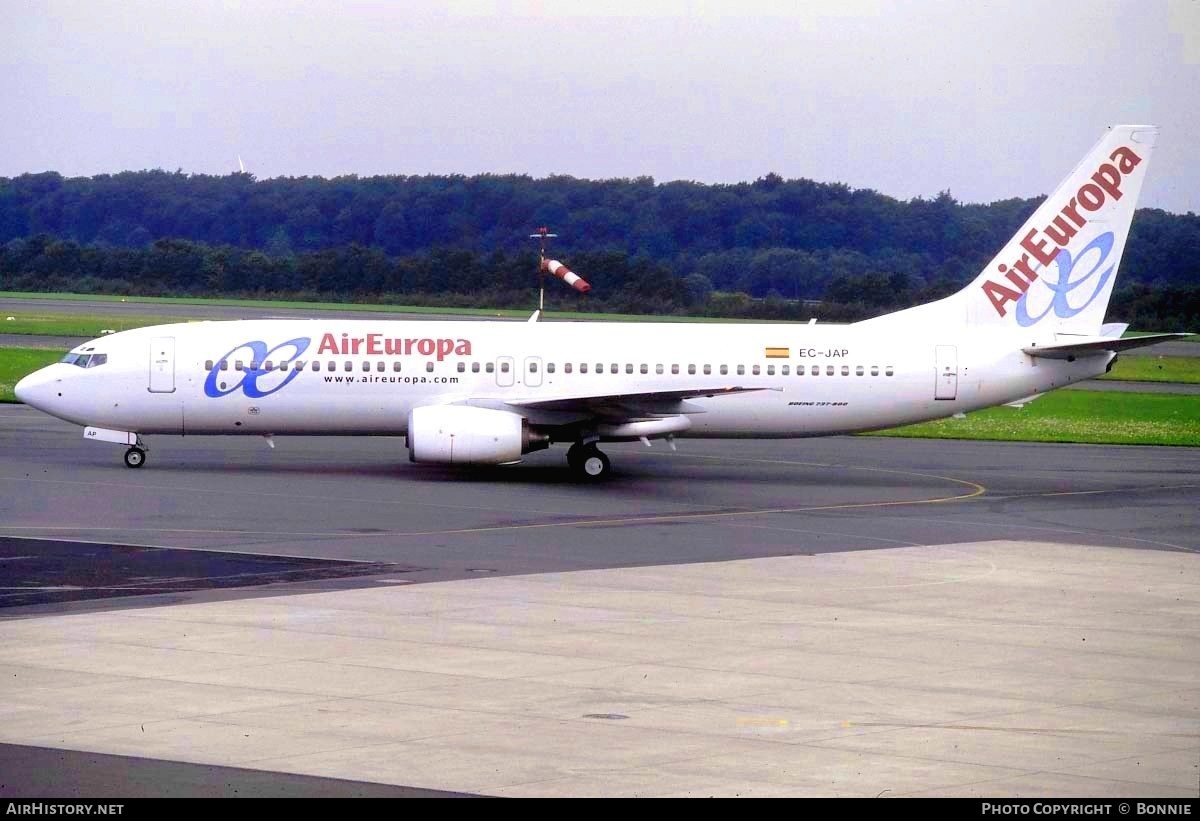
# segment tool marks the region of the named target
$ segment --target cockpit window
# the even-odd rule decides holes
[[[106,364],[107,360],[107,354],[68,353],[59,361],[66,364],[72,364],[82,368],[94,368]]]

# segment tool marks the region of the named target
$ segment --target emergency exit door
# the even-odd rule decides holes
[[[171,393],[175,392],[174,337],[152,338],[150,345],[149,391],[157,393]]]
[[[940,345],[935,348],[936,373],[935,400],[955,400],[957,393],[957,347],[950,345]]]

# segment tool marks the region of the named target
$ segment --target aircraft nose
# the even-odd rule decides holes
[[[18,401],[40,410],[44,410],[45,397],[50,383],[54,381],[53,376],[47,373],[50,368],[43,368],[22,378],[14,387],[14,393]]]
[[[32,393],[32,381],[30,376],[27,376],[18,381],[14,389],[14,393],[17,400],[22,403],[29,404],[28,400]]]

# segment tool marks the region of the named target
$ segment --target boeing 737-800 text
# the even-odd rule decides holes
[[[20,401],[83,427],[86,439],[126,444],[125,463],[140,468],[147,457],[142,434],[406,435],[409,458],[417,463],[506,464],[555,443],[569,443],[568,464],[585,479],[606,476],[611,466],[597,443],[681,437],[806,437],[880,429],[1013,402],[1104,373],[1119,351],[1175,335],[1120,339],[1125,326],[1102,324],[1157,133],[1153,126],[1124,125],[1111,128],[974,281],[960,292],[938,301],[851,325],[436,322],[321,320],[251,320],[168,325],[123,332],[90,341],[15,386]]]

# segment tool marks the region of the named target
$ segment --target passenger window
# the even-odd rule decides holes
[[[703,367],[703,372],[706,376],[711,374],[711,365],[705,364]]]
[[[551,374],[555,373],[556,368],[555,363],[547,363],[546,370],[547,373]]]
[[[344,363],[344,371],[349,372],[353,370],[353,363],[347,359]]]
[[[568,362],[564,364],[564,373],[569,374],[573,373],[573,364]]]
[[[213,360],[206,360],[204,364],[204,370],[209,371],[213,369]]]
[[[250,371],[256,371],[260,370],[261,363],[258,361],[251,361],[249,367]]]
[[[378,373],[382,373],[386,371],[386,362],[381,360],[376,363],[376,370]]]
[[[426,363],[426,371],[429,372],[433,372],[434,370],[434,362],[430,361]]]
[[[885,375],[891,377],[889,376],[893,376],[894,371],[893,370],[893,366],[887,366],[885,371]]]
[[[772,376],[775,374],[775,365],[767,365],[767,375]]]
[[[873,376],[879,376],[879,367],[872,365],[869,373]]]
[[[336,362],[331,360],[327,363],[326,367],[327,371],[332,372],[336,371]]]
[[[789,370],[790,366],[788,365],[781,365],[781,375],[788,376],[790,372]]]
[[[279,370],[284,371],[288,371],[289,362],[285,360],[280,362],[279,366]]]
[[[727,375],[728,373],[728,366],[723,364],[722,366],[721,364],[719,371],[721,375]]]
[[[619,366],[616,362],[610,365],[610,373],[615,374],[619,373]]]
[[[220,363],[220,371],[227,371],[229,365],[228,360],[222,360]]]
[[[457,363],[457,371],[461,373],[465,372],[466,368],[466,364],[461,361]]]
[[[832,365],[828,365],[826,368],[826,375],[831,376],[835,375],[835,367]]]
[[[813,366],[811,373],[814,376],[819,376],[821,371],[820,370],[820,366]]]
[[[677,375],[681,372],[678,364],[672,364],[671,368],[671,372],[673,375]]]
[[[760,366],[756,364],[752,366],[752,375],[760,375]]]
[[[476,362],[472,362],[471,369],[472,373],[480,373],[480,363]],[[399,370],[399,364],[397,361],[396,366],[396,370]]]
[[[797,376],[801,376],[805,375],[805,366],[801,364],[796,366],[796,370],[795,372]]]
[[[855,372],[857,376],[864,376],[864,370],[863,366],[859,365],[860,366],[856,366]]]
[[[745,366],[743,365],[738,365],[736,370],[738,375],[744,375],[745,373]]]
[[[640,373],[643,374],[648,374],[648,365],[646,364],[641,364],[640,369]]]
[[[369,361],[362,361],[362,372],[369,372],[371,368]]]
[[[588,374],[588,363],[581,363],[579,369],[581,374]]]
[[[393,372],[397,372],[397,373],[401,371],[401,361],[397,360],[393,362],[392,367]]]
[[[495,368],[494,367],[494,363],[488,362],[485,366],[485,371],[488,373],[493,373]]]
[[[849,366],[844,364],[841,368],[841,375],[848,376],[850,372]]]
[[[664,364],[656,364],[655,370],[656,374],[660,375],[664,374]]]
[[[634,367],[631,363],[627,363],[626,366],[626,371],[624,371],[628,374],[632,374],[634,371]]]
[[[536,361],[530,361],[528,364],[528,369],[530,373],[536,373],[538,370],[538,366]]]
[[[319,361],[313,360],[310,365],[310,370],[314,372],[320,371],[321,365]]]
[[[508,373],[510,370],[510,366],[508,362],[502,362],[500,369],[502,373]]]
[[[268,372],[273,370],[273,362],[269,360],[264,363],[264,370]]]
[[[693,364],[689,364],[688,367],[688,371],[689,375],[694,375],[696,372],[696,366]]]
[[[243,364],[241,360],[235,360],[235,370],[240,372],[244,370]]]

